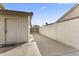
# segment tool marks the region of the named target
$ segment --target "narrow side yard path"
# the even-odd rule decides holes
[[[0,54],[0,56],[41,56],[40,52],[39,51],[38,47],[35,41],[34,40],[32,35],[30,35],[29,40],[29,42],[27,43],[21,44],[23,45],[17,46],[17,47],[5,52],[5,53]]]
[[[55,56],[64,55],[68,53],[71,53],[77,50],[74,48],[59,42],[52,39],[46,37],[37,33],[32,33],[33,36],[37,44],[40,51],[41,55],[46,56]]]

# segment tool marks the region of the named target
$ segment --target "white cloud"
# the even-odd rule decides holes
[[[68,3],[57,3],[60,5],[68,5]]]
[[[47,8],[44,6],[40,8],[42,9],[40,10],[43,10]]]

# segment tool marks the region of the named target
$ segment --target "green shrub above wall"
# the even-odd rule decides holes
[[[0,9],[5,9],[3,5],[3,4],[0,3]]]

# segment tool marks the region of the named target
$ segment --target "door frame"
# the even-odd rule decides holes
[[[6,37],[7,29],[6,22],[7,18],[5,18],[4,21],[4,44],[6,44]]]
[[[4,44],[7,44],[7,19],[12,19],[10,18],[17,19],[16,17],[7,17],[5,18],[4,19]],[[12,44],[13,44],[13,43],[12,42]]]

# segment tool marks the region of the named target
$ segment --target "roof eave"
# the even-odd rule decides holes
[[[77,4],[76,4],[67,12],[60,18],[59,17],[58,21],[55,22],[57,23],[61,22],[61,18],[62,19],[72,11],[78,6],[79,6],[78,2]]]
[[[0,13],[3,14],[8,15],[6,14],[10,15],[8,14],[12,15],[14,14],[23,15],[28,15],[32,16],[33,14],[33,12],[28,12],[20,11],[10,10],[6,10],[2,9],[1,11],[0,9]]]

